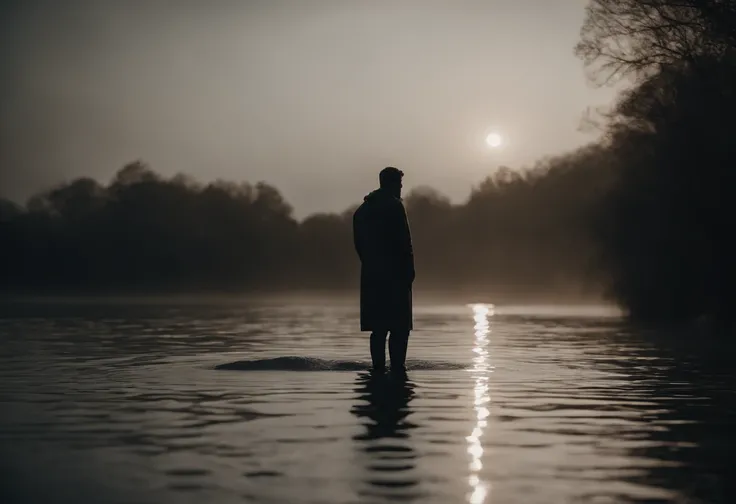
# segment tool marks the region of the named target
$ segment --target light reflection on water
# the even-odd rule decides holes
[[[476,355],[472,359],[473,365],[470,371],[474,380],[474,408],[476,415],[476,422],[472,432],[467,438],[468,444],[468,452],[471,456],[469,482],[471,489],[467,500],[472,504],[481,504],[485,501],[490,488],[490,483],[482,478],[481,473],[483,466],[482,457],[484,452],[482,442],[483,433],[488,424],[490,395],[489,394],[489,373],[493,371],[489,361],[488,345],[490,332],[490,319],[494,314],[494,306],[482,304],[472,304],[475,338],[473,351]]]
[[[733,351],[719,347],[709,356],[700,341],[677,350],[667,334],[656,345],[651,338],[630,330],[618,319],[585,311],[521,310],[483,304],[439,308],[418,306],[409,347],[409,378],[398,382],[372,380],[364,373],[368,366],[368,336],[356,330],[357,310],[328,304],[247,306],[229,305],[93,305],[70,304],[0,308],[0,503],[34,502],[119,503],[257,502],[262,503],[361,503],[405,502],[438,503],[698,502],[717,503],[734,502],[732,467],[736,419]]]

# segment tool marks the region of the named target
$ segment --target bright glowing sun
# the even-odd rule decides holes
[[[490,133],[486,138],[486,142],[490,148],[497,148],[501,146],[503,142],[503,139],[500,134],[496,133]]]

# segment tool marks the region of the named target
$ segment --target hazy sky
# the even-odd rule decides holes
[[[0,195],[17,200],[58,181],[88,174],[105,183],[124,163],[141,158],[163,175],[185,172],[204,182],[218,178],[276,184],[301,217],[308,212],[341,210],[358,200],[376,185],[379,168],[392,164],[406,171],[405,186],[432,185],[458,201],[498,165],[525,166],[543,156],[560,153],[596,138],[578,130],[584,108],[609,102],[614,91],[593,89],[586,81],[582,64],[572,53],[584,15],[584,0],[258,0],[92,0],[2,1],[0,27]],[[507,141],[502,149],[490,150],[483,139],[493,129]]]

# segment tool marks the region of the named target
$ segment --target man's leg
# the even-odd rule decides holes
[[[372,361],[372,369],[378,371],[385,370],[386,354],[385,348],[386,346],[386,338],[389,331],[382,331],[378,330],[372,332],[370,336],[370,350]]]
[[[392,331],[389,340],[389,351],[391,363],[391,369],[395,371],[405,371],[405,364],[408,345],[409,331]]]

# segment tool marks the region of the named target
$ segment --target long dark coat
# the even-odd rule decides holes
[[[362,204],[353,214],[353,231],[355,248],[361,262],[360,323],[361,331],[408,331],[413,329],[412,296],[412,285],[415,275],[413,248],[410,230],[405,209],[401,200],[383,189],[378,189],[365,197]]]

